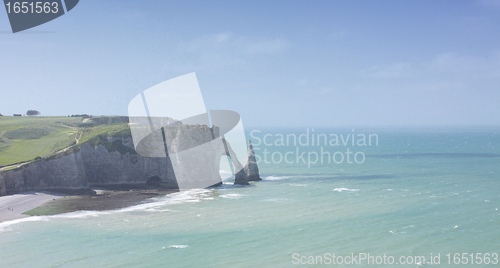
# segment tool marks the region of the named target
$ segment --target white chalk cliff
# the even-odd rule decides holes
[[[176,177],[183,176],[190,179],[181,183],[197,185],[197,180],[210,181],[210,185],[222,184],[219,173],[220,157],[229,154],[236,170],[240,170],[235,176],[235,184],[246,185],[249,180],[260,180],[259,173],[252,146],[250,144],[247,158],[244,167],[239,161],[228,143],[220,142],[219,131],[217,127],[212,127],[196,125],[180,125],[165,132],[165,137],[170,155],[166,158],[146,157],[136,154],[131,135],[118,136],[106,135],[99,136],[64,153],[26,164],[12,170],[3,171],[0,175],[0,195],[12,194],[25,191],[71,189],[80,189],[100,185],[137,184],[145,184],[152,178],[161,178],[161,187],[170,188],[179,188]],[[195,160],[178,153],[202,145],[204,156]],[[193,174],[202,174],[202,176],[190,176]]]

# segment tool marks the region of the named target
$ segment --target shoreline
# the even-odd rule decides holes
[[[178,190],[166,189],[123,189],[119,187],[118,189],[102,188],[91,189],[97,194],[70,194],[51,192],[46,191],[40,192],[30,191],[12,195],[8,195],[0,197],[0,223],[32,216],[38,216],[55,215],[59,214],[85,210],[90,211],[103,211],[124,208],[139,204],[151,198],[178,192]]]
[[[30,191],[26,192],[12,195],[8,195],[0,197],[0,222],[3,222],[22,218],[29,217],[29,216],[21,213],[29,211],[38,207],[42,205],[47,202],[56,200],[67,195],[63,194],[57,193],[42,191],[44,192],[38,192]]]

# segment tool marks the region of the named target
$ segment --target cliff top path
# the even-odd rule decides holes
[[[20,117],[8,116],[0,117],[0,171],[16,168],[25,163],[50,156],[56,153],[65,151],[72,147],[89,140],[96,136],[107,132],[113,134],[128,129],[128,118],[121,116],[110,116],[94,117],[90,118],[86,116],[59,116],[55,117],[29,116]]]

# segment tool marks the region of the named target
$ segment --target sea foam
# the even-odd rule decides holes
[[[292,177],[288,176],[269,176],[264,179],[265,180],[271,180],[269,181],[280,180],[289,179]]]
[[[343,188],[336,188],[332,190],[334,191],[341,192],[345,191],[356,192],[354,191],[359,191],[359,189],[355,189]]]

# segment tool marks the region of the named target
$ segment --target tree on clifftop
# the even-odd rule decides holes
[[[30,116],[34,115],[37,116],[35,115],[40,115],[40,112],[36,110],[28,110],[26,114],[26,115]]]

